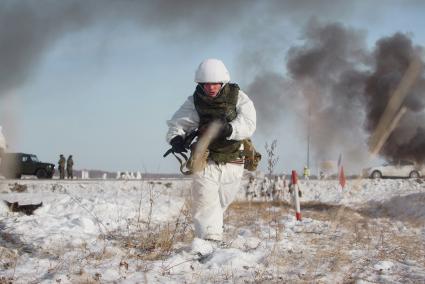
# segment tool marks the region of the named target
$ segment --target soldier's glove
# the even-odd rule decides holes
[[[178,135],[171,139],[170,144],[172,147],[172,151],[175,153],[180,153],[187,152],[187,151],[184,145],[184,141],[183,137]]]

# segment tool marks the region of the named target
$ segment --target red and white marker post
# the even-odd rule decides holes
[[[291,183],[293,198],[295,204],[296,217],[297,221],[302,221],[300,208],[299,189],[298,180],[297,174],[295,170],[292,170],[291,179]]]

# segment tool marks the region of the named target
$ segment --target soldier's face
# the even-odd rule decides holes
[[[220,83],[203,83],[202,86],[204,91],[208,96],[213,97],[217,96],[217,95],[220,90],[222,86],[222,84]]]

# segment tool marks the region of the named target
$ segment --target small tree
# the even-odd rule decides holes
[[[279,156],[276,155],[277,140],[276,139],[272,141],[271,145],[269,145],[266,141],[265,145],[265,149],[267,154],[267,164],[268,176],[270,180],[274,171],[274,169],[279,159]]]

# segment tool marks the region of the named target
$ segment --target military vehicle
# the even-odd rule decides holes
[[[7,178],[13,178],[20,179],[24,175],[32,175],[36,176],[40,179],[49,179],[53,176],[55,169],[54,170],[55,165],[50,163],[44,163],[39,161],[36,155],[32,154],[22,153],[4,153],[1,160],[0,169],[0,174]]]

